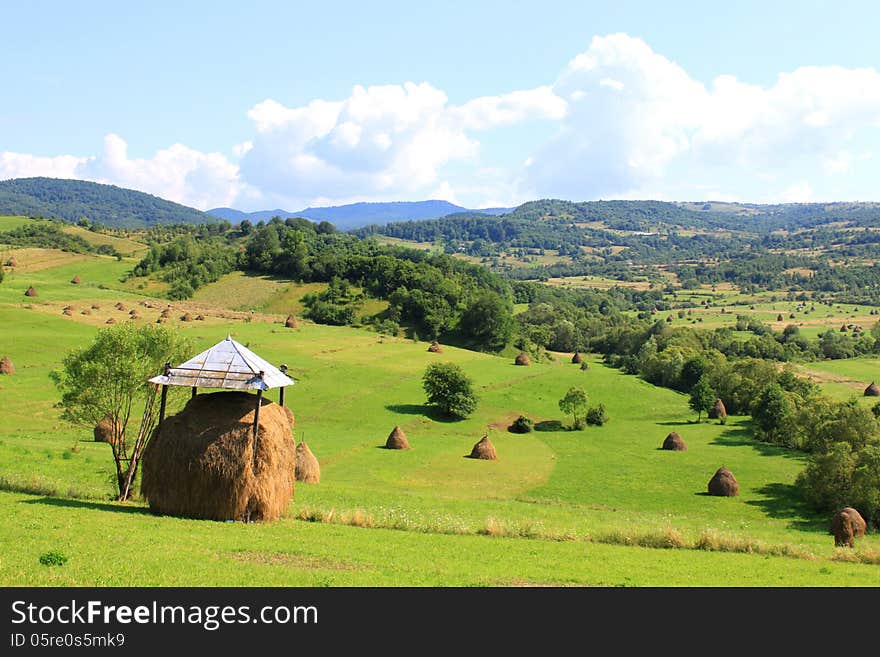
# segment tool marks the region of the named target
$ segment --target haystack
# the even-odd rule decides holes
[[[298,328],[298,321],[293,314],[290,314],[285,321],[285,328]]]
[[[68,316],[72,316],[73,313],[71,309],[65,308],[62,312],[63,315]]]
[[[725,419],[727,416],[726,408],[721,399],[719,397],[716,401],[713,407],[709,410],[707,414],[710,419]]]
[[[391,433],[389,435],[385,447],[388,449],[409,450],[410,446],[406,436],[403,431],[399,426],[395,426]]]
[[[95,426],[93,432],[95,442],[103,442],[112,444],[115,440],[114,433],[114,419],[110,414],[106,414]],[[116,422],[116,435],[121,430],[118,422]]]
[[[188,322],[192,321],[193,320],[192,315],[188,312],[185,313],[185,314],[180,317],[181,321]]]
[[[484,435],[474,446],[469,456],[470,458],[488,460],[497,460],[498,456],[494,446],[487,435]]]
[[[840,547],[854,547],[854,538],[864,536],[866,531],[866,522],[858,511],[851,507],[846,507],[832,517],[831,531],[835,539],[835,546]]]
[[[5,266],[14,268],[18,266],[18,263],[16,259],[17,258],[11,257],[6,260],[5,265]]]
[[[573,356],[571,360],[572,364],[580,364],[584,361],[583,360],[580,354],[576,352]]]
[[[876,397],[880,395],[880,387],[878,387],[876,383],[872,381],[870,385],[866,388],[864,392],[864,396]]]
[[[111,325],[116,323],[116,321],[115,319],[111,317],[106,320],[105,324]]]
[[[434,353],[443,353],[443,349],[437,341],[433,341],[429,347],[427,352]]]
[[[116,309],[120,311],[126,311],[128,310],[126,306],[122,303],[120,302],[115,305]]]
[[[35,297],[39,296],[37,292],[34,287],[30,286],[29,286],[25,293],[25,296],[31,297]]]
[[[205,317],[201,314],[200,314],[195,317],[196,322],[197,321],[204,321]]]
[[[141,317],[140,313],[135,310],[132,310],[129,314],[129,318],[132,320],[136,320],[141,318]]]
[[[165,319],[166,319],[171,316],[171,311],[169,308],[165,308],[160,314],[160,318]]]
[[[844,324],[840,327],[839,331],[844,333],[848,331],[848,327]]]
[[[674,432],[669,433],[663,442],[662,449],[672,451],[687,451],[687,447],[686,444],[678,432],[672,431]]]
[[[732,472],[721,466],[710,480],[708,484],[708,494],[715,496],[737,496],[739,488],[738,483]]]
[[[296,459],[289,421],[282,407],[266,399],[262,401],[259,419],[255,467],[253,430],[256,396],[236,391],[204,394],[191,398],[182,411],[166,418],[155,430],[143,454],[141,491],[154,513],[194,518],[220,520],[275,520],[283,514],[293,494],[294,488]]]
[[[12,375],[16,373],[15,367],[10,359],[5,355],[0,361],[0,374],[7,375]]]
[[[524,352],[520,352],[515,359],[515,365],[520,366],[529,366],[531,363],[530,357]]]
[[[91,307],[94,310],[98,310],[100,309],[100,305],[96,303],[94,304],[92,304]]]
[[[781,313],[777,315],[776,321],[780,322],[784,321],[784,318],[782,314]]]
[[[307,483],[320,483],[320,467],[318,461],[305,442],[301,442],[296,445],[295,456],[296,460],[295,471],[296,481]]]
[[[77,285],[81,283],[81,280],[79,276],[77,275],[72,278],[70,282],[72,284],[73,284]]]
[[[91,315],[92,313],[90,309],[85,309],[81,311],[81,315]]]

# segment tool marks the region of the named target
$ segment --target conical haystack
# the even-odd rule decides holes
[[[878,387],[876,383],[872,381],[870,385],[866,388],[864,392],[864,396],[868,396],[875,397],[880,396],[880,387]]]
[[[443,353],[443,349],[437,341],[433,341],[429,347],[427,352],[434,353]]]
[[[35,297],[39,296],[38,293],[34,287],[30,286],[29,286],[25,293],[25,296],[31,297]]]
[[[777,322],[781,322],[784,321],[784,318],[782,314],[778,314],[776,320]]]
[[[576,352],[573,356],[571,360],[572,364],[582,364],[583,360],[580,354]]]
[[[16,373],[14,365],[10,359],[5,355],[0,361],[0,374],[7,375],[12,375]]]
[[[318,461],[305,442],[301,442],[296,445],[296,465],[295,467],[296,481],[307,483],[320,483],[320,467]]]
[[[160,318],[165,319],[169,318],[171,314],[171,313],[170,309],[166,308],[160,314]]]
[[[708,494],[715,496],[737,496],[739,489],[738,483],[732,472],[724,467],[720,467],[708,483]]]
[[[115,306],[116,309],[120,311],[126,311],[129,309],[123,303],[119,302]]]
[[[719,397],[716,401],[713,407],[709,410],[707,414],[710,419],[725,419],[727,416],[726,408],[721,399]]]
[[[662,448],[663,450],[676,451],[687,451],[687,445],[678,432],[673,431],[667,435],[663,443]]]
[[[197,321],[204,321],[205,317],[201,314],[200,314],[195,317],[196,322]]]
[[[854,538],[865,536],[867,526],[865,520],[857,510],[851,507],[845,507],[832,518],[831,531],[835,538],[835,546],[840,547],[854,547]]]
[[[72,278],[70,282],[72,284],[73,284],[77,285],[81,283],[81,280],[79,276],[77,275]]]
[[[529,355],[524,352],[522,352],[516,356],[514,364],[518,366],[530,366],[531,362]]]
[[[6,260],[5,265],[5,266],[9,267],[14,268],[18,266],[18,262],[15,257],[11,257]]]
[[[115,423],[116,430],[114,433],[114,420],[112,416],[107,414],[94,426],[93,433],[95,442],[103,442],[112,444],[115,440],[121,430],[119,423]]]
[[[484,435],[474,446],[469,456],[470,458],[488,460],[497,460],[498,456],[494,446],[487,435]]]
[[[116,321],[115,319],[111,317],[106,320],[105,324],[111,325],[116,323]]]
[[[94,310],[98,310],[100,309],[100,305],[96,303],[94,304],[92,304],[91,307]]]
[[[63,315],[68,316],[72,316],[73,312],[71,309],[67,308],[65,308],[62,312]]]
[[[299,324],[297,318],[292,314],[290,314],[285,321],[285,328],[298,328]]]
[[[256,396],[243,392],[219,392],[194,396],[178,414],[167,417],[155,430],[143,454],[141,493],[147,498],[151,511],[161,514],[215,520],[271,520],[279,518],[285,511],[294,492],[296,458],[288,417],[281,406],[264,399],[260,411],[255,459],[253,430]]]
[[[85,309],[80,312],[81,315],[85,315],[87,316],[92,314],[91,310],[89,309]]]
[[[188,322],[193,321],[192,315],[188,312],[187,312],[182,315],[180,319],[184,322]]]
[[[129,318],[132,320],[136,320],[141,318],[141,317],[140,313],[135,310],[133,310],[133,311],[129,313]]]
[[[403,431],[399,426],[395,426],[391,433],[389,435],[385,447],[388,449],[409,450],[410,446],[406,436]]]

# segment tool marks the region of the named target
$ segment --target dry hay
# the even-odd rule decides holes
[[[119,422],[115,422],[116,431],[114,434],[114,419],[110,414],[106,414],[95,426],[93,430],[93,434],[95,442],[103,442],[111,444],[115,441],[115,437],[122,431]]]
[[[197,321],[204,321],[205,319],[205,317],[201,314],[200,314],[195,317],[196,322]]]
[[[128,310],[126,306],[122,303],[120,302],[116,304],[115,303],[115,308],[120,311],[126,311]]]
[[[299,324],[297,318],[291,313],[286,319],[284,324],[286,328],[298,328]]]
[[[834,535],[836,547],[854,547],[854,538],[864,536],[866,531],[866,522],[858,511],[851,507],[845,507],[832,518],[831,529],[831,533]]]
[[[296,445],[296,454],[295,475],[296,481],[306,483],[320,483],[320,467],[318,461],[305,442],[302,441]]]
[[[81,311],[81,315],[91,315],[92,313],[90,309],[85,309]]]
[[[11,257],[6,260],[5,265],[5,266],[14,268],[18,266],[18,262],[15,257]]]
[[[676,451],[687,451],[687,445],[678,432],[673,431],[667,435],[663,443],[662,448],[663,450]]]
[[[431,353],[443,353],[443,349],[437,341],[433,341],[430,346],[429,346],[427,351]]]
[[[171,316],[171,311],[169,308],[165,308],[160,314],[160,318],[165,319],[166,319]]]
[[[30,297],[35,297],[39,296],[37,291],[36,291],[34,287],[30,286],[29,286],[24,295]]]
[[[81,283],[81,280],[79,276],[77,275],[72,278],[70,282],[72,284],[73,284],[77,285]]]
[[[715,496],[737,496],[739,491],[738,483],[732,472],[722,466],[716,472],[710,480],[708,484],[708,494]]]
[[[140,313],[135,310],[132,310],[129,314],[129,318],[132,320],[136,320],[141,318],[141,317]]]
[[[468,458],[488,460],[497,460],[498,456],[494,446],[490,440],[488,435],[484,435],[474,446]]]
[[[138,303],[143,307],[147,307],[147,308],[151,307],[150,303],[146,301],[143,300]]]
[[[95,310],[99,310],[100,309],[100,305],[96,303],[91,305],[91,309]]]
[[[529,355],[524,352],[522,352],[516,356],[514,364],[518,366],[530,366],[531,362]]]
[[[151,511],[158,514],[214,520],[275,520],[285,512],[294,490],[296,458],[288,416],[280,405],[263,399],[260,411],[255,460],[253,432],[256,396],[243,392],[219,392],[192,397],[182,411],[165,419],[154,431],[143,456],[141,493],[148,501]]]
[[[115,319],[111,317],[106,320],[105,324],[111,325],[116,323],[116,321]]]
[[[880,396],[880,387],[878,387],[876,383],[872,381],[870,385],[865,388],[864,395],[865,396],[875,397]]]
[[[839,331],[844,333],[848,331],[848,327],[844,324],[840,327]]]
[[[72,316],[73,314],[72,310],[67,308],[62,311],[62,313],[63,315],[68,316]]]
[[[71,305],[68,305],[62,308],[63,311],[71,311],[75,310],[75,307]]]
[[[410,446],[406,436],[401,427],[396,425],[388,437],[385,446],[388,449],[406,450],[410,449]]]
[[[725,419],[727,416],[726,408],[721,399],[719,397],[716,401],[713,407],[709,410],[707,414],[710,419]]]
[[[572,357],[571,362],[574,364],[581,364],[583,363],[583,359],[580,354],[576,352]]]
[[[777,321],[780,322],[784,321],[784,318],[782,314],[781,313],[777,315]]]
[[[0,374],[7,375],[12,375],[16,373],[14,365],[10,359],[5,355],[0,361]]]
[[[181,321],[185,322],[189,322],[193,320],[192,315],[188,312],[185,313],[185,314],[180,317]]]
[[[674,321],[672,315],[668,315],[665,321],[668,323],[670,323]]]

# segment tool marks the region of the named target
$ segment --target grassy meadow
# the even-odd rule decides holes
[[[229,334],[271,362],[287,364],[296,382],[285,398],[295,417],[295,438],[305,439],[321,463],[322,481],[318,485],[297,484],[286,518],[269,524],[218,523],[152,516],[139,498],[128,504],[114,503],[110,446],[92,441],[91,430],[61,422],[49,374],[70,349],[86,345],[109,317],[125,322],[126,312],[113,309],[120,300],[152,322],[167,302],[143,297],[119,281],[132,261],[89,256],[17,273],[0,284],[0,343],[18,371],[0,378],[5,420],[0,438],[0,585],[230,585],[429,586],[600,585],[665,586],[880,585],[880,539],[875,533],[859,540],[855,551],[834,549],[827,518],[811,514],[792,485],[805,463],[801,454],[753,441],[747,417],[697,424],[684,396],[606,367],[593,357],[585,372],[567,358],[516,368],[510,359],[446,347],[443,354],[427,353],[427,344],[358,329],[302,323],[299,329],[284,329],[282,320],[306,291],[290,283],[232,275],[202,290],[191,303],[216,310],[203,321],[183,322],[174,316],[168,323],[190,337],[200,351]],[[448,422],[425,407],[420,378],[427,364],[437,361],[457,362],[474,381],[479,400],[476,414],[464,421]],[[556,404],[570,386],[584,387],[592,403],[606,404],[609,424],[572,433]],[[741,486],[738,498],[714,498],[705,494],[708,479],[722,464],[734,472]],[[464,458],[475,442],[488,432],[500,456],[495,462]],[[400,452],[380,449],[393,426],[401,425],[414,449]],[[545,430],[517,436],[505,428],[521,413],[535,419]],[[877,361],[841,361],[840,376],[863,376]],[[666,433],[676,430],[690,447],[679,453],[659,450]],[[60,568],[40,565],[39,556],[54,549],[70,559]],[[23,297],[27,284],[38,288],[39,298]],[[70,317],[60,314],[66,304],[78,309]],[[250,302],[258,313],[239,312]],[[88,316],[78,310],[100,305]]]

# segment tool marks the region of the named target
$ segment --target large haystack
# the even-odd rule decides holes
[[[306,483],[320,483],[320,467],[318,461],[305,442],[301,442],[296,445],[296,462],[295,469],[296,481]]]
[[[0,374],[7,375],[12,375],[16,373],[14,365],[10,359],[5,355],[0,361]]]
[[[854,538],[864,536],[866,531],[866,522],[858,511],[851,507],[845,507],[832,518],[831,531],[835,539],[835,546],[840,547],[854,547]]]
[[[31,297],[35,297],[39,296],[38,293],[34,287],[30,286],[29,286],[25,293],[25,296]]]
[[[166,418],[154,432],[144,452],[141,490],[154,513],[194,518],[220,520],[275,520],[283,514],[293,494],[296,458],[289,419],[281,406],[264,399],[260,410],[255,468],[253,430],[256,396],[237,391],[204,394],[191,398],[182,411]]]
[[[73,277],[70,282],[72,284],[79,285],[81,282],[81,280],[79,276],[77,275]]]
[[[497,460],[498,456],[494,446],[487,435],[484,435],[474,446],[470,454],[469,458],[488,460]]]
[[[710,419],[717,419],[721,420],[726,419],[727,415],[726,408],[722,400],[719,397],[716,401],[713,407],[709,410],[707,414]]]
[[[732,472],[724,467],[720,467],[708,483],[708,494],[715,496],[737,496],[739,489],[738,483]]]
[[[870,385],[866,388],[864,392],[864,396],[876,397],[880,395],[880,387],[878,387],[876,383],[872,381]]]
[[[285,328],[298,328],[299,324],[297,318],[292,314],[290,314],[285,321]]]
[[[406,436],[403,431],[399,426],[395,426],[391,433],[388,436],[385,447],[388,449],[409,450],[410,446]]]
[[[529,355],[524,352],[520,352],[515,359],[515,365],[520,366],[530,366],[531,362]]]
[[[97,442],[103,442],[112,444],[116,440],[115,435],[117,435],[121,429],[119,423],[115,421],[116,431],[114,435],[114,420],[112,416],[107,414],[96,424],[93,430],[94,440]]]
[[[577,351],[573,356],[571,360],[572,364],[582,364],[583,360],[581,356]]]
[[[443,353],[443,349],[437,341],[433,341],[429,347],[427,352],[434,353]]]
[[[667,435],[663,443],[662,448],[663,450],[676,451],[687,451],[687,445],[678,432],[673,431]]]

